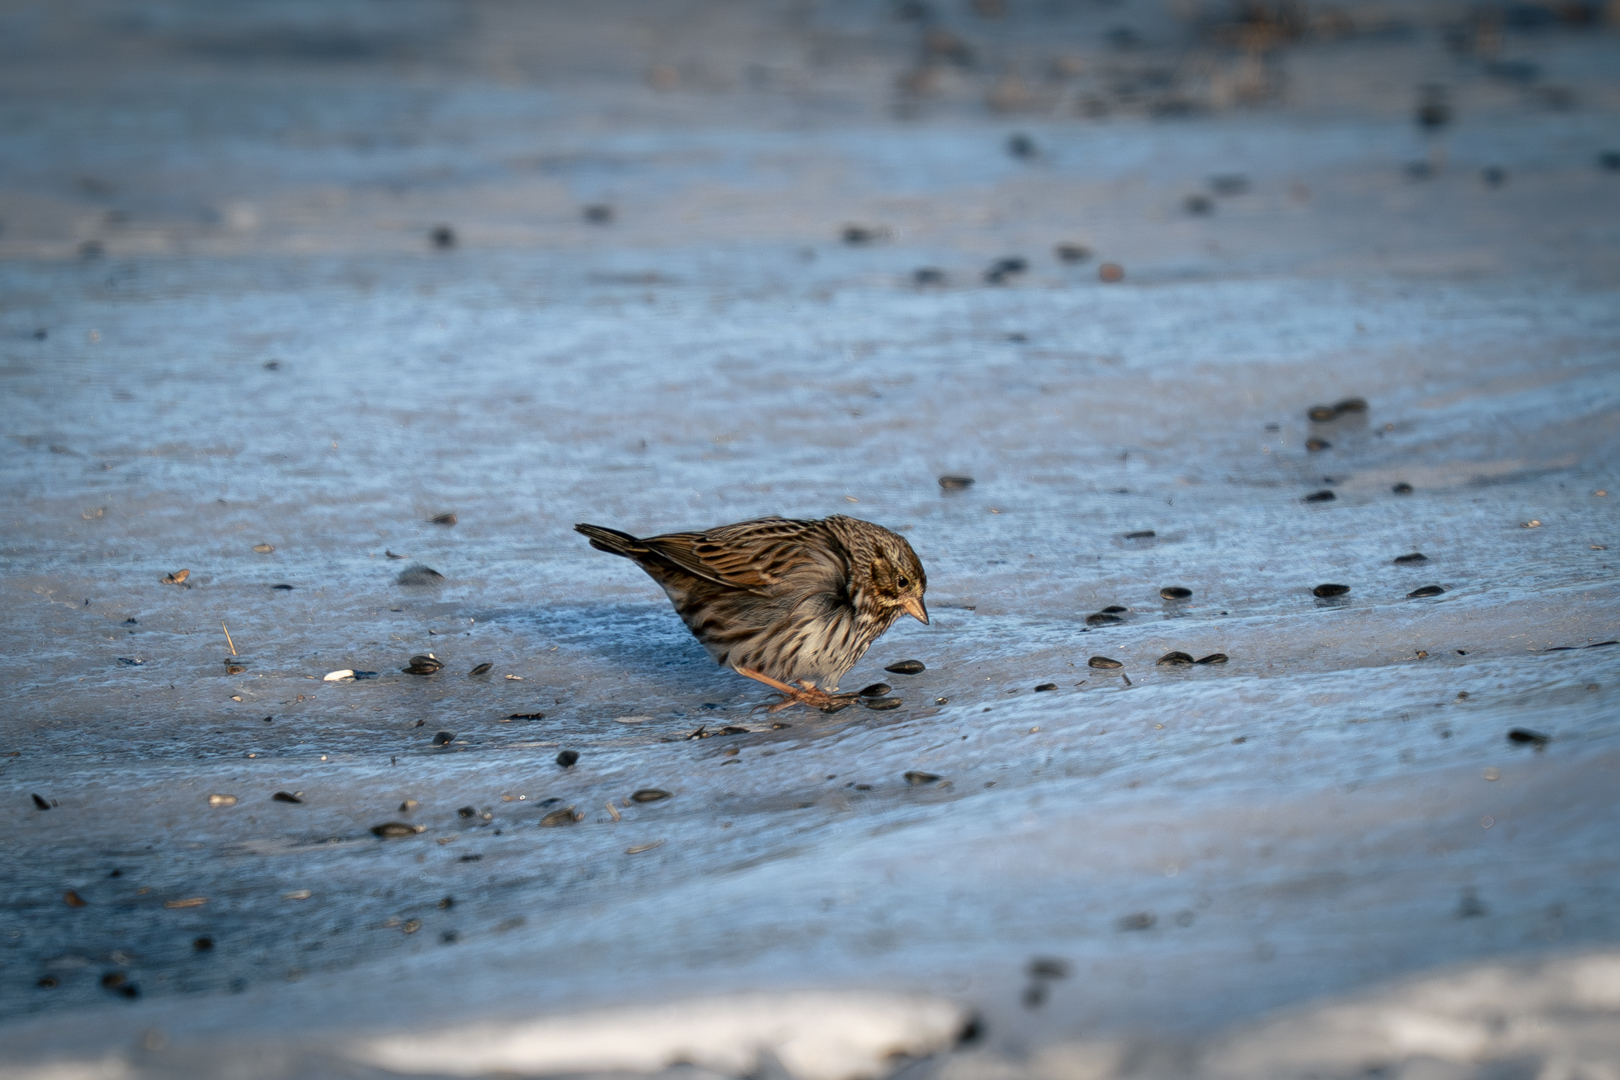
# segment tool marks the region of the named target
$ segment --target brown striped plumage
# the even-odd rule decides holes
[[[774,686],[796,700],[826,708],[841,678],[898,617],[908,613],[927,624],[923,600],[927,576],[907,540],[881,526],[840,515],[820,520],[765,518],[702,531],[642,538],[586,523],[575,526],[598,549],[632,559],[663,588],[687,626],[718,663]]]

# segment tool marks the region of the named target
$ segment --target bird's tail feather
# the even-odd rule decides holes
[[[637,538],[627,533],[604,527],[582,523],[575,525],[575,530],[589,538],[591,546],[599,550],[629,558],[645,553],[646,549]]]

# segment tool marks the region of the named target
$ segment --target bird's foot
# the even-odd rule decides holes
[[[766,712],[774,713],[798,703],[830,713],[847,707],[859,697],[855,694],[832,694],[818,688],[812,684],[802,680],[796,685],[787,684],[747,668],[737,667],[736,672],[771,687],[784,695],[784,700],[770,706]]]

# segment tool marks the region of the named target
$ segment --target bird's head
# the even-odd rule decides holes
[[[908,614],[926,625],[930,621],[923,600],[927,585],[926,574],[919,559],[905,538],[878,526],[867,525],[871,530],[870,543],[854,550],[856,562],[854,577],[863,601],[874,604],[882,611]]]

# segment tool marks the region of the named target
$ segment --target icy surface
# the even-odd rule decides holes
[[[1605,949],[1620,937],[1616,819],[1620,500],[1620,176],[1596,166],[1615,131],[1614,38],[1607,32],[1514,37],[1512,48],[1580,91],[1579,109],[1549,113],[1444,51],[1437,22],[1416,9],[1411,33],[1296,49],[1284,101],[1179,120],[990,115],[948,87],[919,117],[889,106],[914,44],[876,7],[663,25],[646,55],[625,12],[546,23],[560,36],[524,39],[495,7],[347,6],[331,25],[290,3],[221,14],[153,5],[133,24],[86,5],[111,61],[92,65],[50,7],[11,7],[0,200],[0,491],[4,494],[1,721],[7,896],[0,919],[0,1054],[23,1063],[72,1052],[87,1070],[211,1069],[226,1045],[266,1046],[253,1075],[316,1075],[287,1033],[316,1045],[763,990],[923,994],[982,1017],[984,1062],[1036,1062],[1052,1046],[1211,1045],[1269,1011],[1437,970]],[[711,664],[648,578],[572,533],[579,520],[648,533],[774,514],[863,516],[906,533],[929,569],[931,626],[897,625],[844,683],[892,682],[900,710],[762,714],[760,688]],[[1427,142],[1410,123],[1413,86],[1450,80],[1459,121]],[[1044,56],[1040,26],[1011,19],[979,47]],[[769,54],[776,34],[821,59],[769,59],[763,85],[734,57]],[[1250,187],[1191,215],[1183,198],[1234,172]],[[1356,396],[1370,408],[1313,424],[1306,409]],[[1219,666],[1156,666],[1168,651],[1230,656]],[[1009,131],[1030,131],[1040,152],[1027,162],[1005,152]],[[1006,255],[1030,264],[999,286],[982,273]],[[888,231],[866,247],[839,242],[851,222]],[[1067,978],[1028,976],[1033,957],[1066,964]],[[428,677],[399,670],[425,652],[446,665]],[[369,830],[394,820],[425,831],[384,841]],[[1079,266],[1053,257],[1060,241],[1094,249]],[[1099,1049],[1095,1075],[1136,1067]],[[1107,21],[1059,31],[1097,41]],[[728,56],[737,79],[702,81]]]

